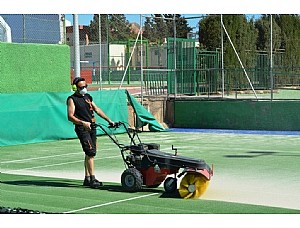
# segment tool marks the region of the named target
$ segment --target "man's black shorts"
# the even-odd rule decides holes
[[[92,130],[90,131],[86,130],[82,125],[75,125],[75,131],[79,139],[82,146],[82,148],[86,155],[91,157],[96,156],[96,140],[97,142],[96,135],[96,129],[95,125],[92,124],[91,126]]]

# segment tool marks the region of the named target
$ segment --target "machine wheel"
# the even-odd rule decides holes
[[[173,177],[168,177],[164,182],[164,188],[167,193],[171,193],[176,191],[177,189],[177,179]]]
[[[182,179],[180,184],[179,191],[180,196],[185,199],[191,198],[195,199],[200,197],[206,190],[208,186],[209,181],[202,175],[198,173],[187,173]]]
[[[142,175],[139,170],[138,170],[135,168],[128,168],[130,169],[126,169],[122,174],[121,179],[122,188],[123,187],[125,191],[132,192],[138,191],[142,188],[143,180]]]

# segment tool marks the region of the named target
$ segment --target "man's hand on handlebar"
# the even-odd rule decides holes
[[[120,126],[120,122],[109,122],[109,128],[118,128]]]

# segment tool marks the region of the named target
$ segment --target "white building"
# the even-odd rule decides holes
[[[1,16],[0,17],[0,42],[10,42],[10,43],[12,42],[11,35],[11,30],[9,26]]]
[[[111,70],[125,70],[126,65],[125,60],[126,45],[120,44],[110,44],[109,49],[109,65],[108,62],[108,54],[107,50],[108,50],[107,44],[102,44],[101,47],[101,51],[100,49],[100,45],[98,44],[94,44],[92,45],[80,45],[80,55],[81,67],[99,67],[100,63],[100,52],[101,54],[101,68],[105,68],[109,66]],[[71,65],[73,68],[74,64],[74,46],[70,46],[71,58]]]

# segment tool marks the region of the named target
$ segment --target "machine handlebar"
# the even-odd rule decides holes
[[[125,148],[124,144],[120,144],[116,138],[112,137],[113,133],[111,135],[107,130],[107,128],[112,129],[116,129],[122,126],[126,131],[130,139],[130,143],[135,145],[136,143],[134,139],[136,137],[138,138],[139,142],[140,143],[141,143],[140,139],[137,133],[140,131],[133,129],[126,126],[126,123],[119,121],[117,122],[112,123],[114,124],[109,124],[109,126],[104,127],[104,125],[102,124],[95,124],[95,126],[100,128],[117,146],[121,148]]]
[[[109,128],[119,128],[122,123],[123,125],[123,123],[119,121],[120,122],[115,122],[112,124],[111,122],[108,127]]]

